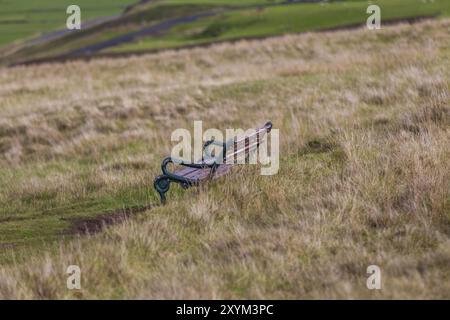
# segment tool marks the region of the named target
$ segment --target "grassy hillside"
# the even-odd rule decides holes
[[[450,20],[446,19],[385,28],[381,31],[355,30],[290,36],[134,57],[0,69],[0,298],[423,298],[450,298],[450,196],[449,192],[450,86]],[[170,132],[177,128],[192,128],[192,120],[203,120],[205,128],[252,127],[263,123],[270,118],[281,135],[280,173],[270,177],[259,176],[259,167],[240,167],[226,179],[203,188],[184,191],[172,186],[167,206],[136,211],[123,222],[95,235],[75,237],[79,219],[93,218],[126,208],[156,205],[158,199],[152,188],[152,178],[159,173],[160,160],[171,151]],[[366,290],[366,268],[373,263],[382,267],[383,290],[377,292]],[[66,290],[66,266],[77,263],[82,269],[82,291],[75,292]]]
[[[38,35],[65,28],[67,16],[66,10],[69,5],[74,4],[74,1],[66,0],[41,0],[37,1],[21,0],[0,0],[0,47],[15,41],[22,40]],[[129,5],[137,1],[135,0],[98,0],[94,1],[84,0],[77,0],[76,4],[80,6],[82,10],[82,20],[85,21],[101,17],[120,14]]]
[[[306,3],[272,6],[263,9],[255,8],[236,10],[232,10],[222,14],[197,21],[193,23],[176,26],[162,36],[140,39],[142,40],[113,47],[108,51],[117,52],[124,52],[173,47],[244,38],[264,37],[282,34],[310,31],[334,28],[348,25],[365,24],[368,16],[366,10],[368,5],[367,1],[338,1],[329,3]],[[431,2],[419,0],[380,0],[371,2],[380,5],[383,23],[397,19],[428,16],[450,15],[450,2],[443,0],[438,0]]]
[[[369,2],[364,0],[320,2],[314,0],[293,2],[289,1],[250,0],[242,1],[181,0],[164,0],[137,3],[129,7],[124,14],[111,21],[85,28],[80,31],[69,33],[59,38],[42,41],[32,45],[23,45],[17,44],[12,48],[8,46],[0,50],[0,63],[7,64],[53,57],[67,57],[90,56],[100,54],[113,54],[188,46],[243,38],[264,37],[284,34],[327,29],[358,24],[364,24],[368,16],[366,10]],[[382,12],[382,21],[386,23],[394,20],[421,17],[446,16],[450,15],[450,2],[446,0],[425,1],[421,0],[379,0],[370,2],[380,5]],[[82,8],[83,12],[91,12],[90,7]],[[9,28],[19,29],[13,23]]]
[[[147,26],[169,19],[213,9],[227,7],[234,7],[239,3],[235,1],[219,1],[197,0],[175,1],[170,0],[152,1],[128,1],[116,0],[106,4],[101,1],[94,4],[81,1],[77,3],[81,7],[83,21],[95,18],[103,18],[113,15],[119,15],[113,20],[91,26],[85,26],[80,30],[62,34],[58,31],[64,31],[67,15],[65,11],[70,2],[64,1],[50,1],[32,5],[28,2],[3,0],[4,10],[0,19],[2,41],[0,41],[0,62],[8,63],[65,54],[77,49],[111,39],[140,29]],[[268,3],[276,3],[276,1],[258,0],[248,0],[239,2],[243,6]],[[36,43],[24,40],[33,35],[43,36],[44,40],[38,37]],[[59,37],[45,39],[45,35],[57,33]],[[12,41],[17,41],[12,45]]]
[[[152,0],[102,0],[94,1],[82,0],[74,2],[69,0],[41,0],[37,2],[22,0],[0,0],[0,6],[2,9],[0,12],[0,47],[7,45],[15,41],[19,41],[59,30],[64,30],[67,18],[66,9],[70,4],[77,4],[81,9],[81,16],[83,21],[87,21],[107,16],[120,15],[126,11],[126,13],[134,13],[152,9],[160,4],[175,5],[188,5],[231,6],[242,5],[271,4],[282,1],[278,0],[225,0],[221,1],[211,0]]]

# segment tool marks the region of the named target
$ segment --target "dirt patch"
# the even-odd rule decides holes
[[[107,227],[111,225],[122,223],[127,220],[129,216],[133,214],[140,213],[150,209],[154,207],[154,205],[149,205],[145,206],[139,206],[127,208],[122,209],[114,211],[102,213],[93,217],[81,218],[69,218],[63,219],[70,222],[71,226],[63,232],[66,235],[81,235],[92,234],[97,233],[103,231]]]

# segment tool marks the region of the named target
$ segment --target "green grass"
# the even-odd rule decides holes
[[[12,244],[32,244],[38,242],[47,241],[61,236],[65,229],[70,226],[70,219],[97,216],[101,213],[110,213],[121,209],[146,205],[150,203],[157,203],[157,198],[153,191],[151,184],[146,185],[126,184],[112,190],[106,185],[95,181],[97,161],[93,161],[88,153],[72,159],[46,162],[42,163],[31,163],[19,171],[0,170],[0,188],[9,199],[0,207],[0,246]],[[125,156],[130,156],[136,153],[143,153],[144,144],[134,145],[130,142],[123,150],[115,149],[104,153],[101,160],[103,163],[110,162],[105,170],[121,175],[128,175],[132,176],[138,174],[146,176],[149,182],[153,178],[148,172],[148,165],[139,164],[133,165],[127,165],[126,161],[116,161],[121,154]],[[65,192],[51,184],[41,184],[49,179],[54,179],[59,175],[64,175],[69,188],[76,188],[81,185],[79,192]],[[41,186],[32,192],[25,182],[32,176],[34,186]]]
[[[107,16],[120,14],[129,5],[137,1],[135,0],[98,0],[96,1],[82,0],[73,1],[69,0],[41,0],[37,1],[21,0],[0,0],[0,47],[15,41],[20,40],[47,33],[56,30],[65,28],[66,20],[68,16],[66,12],[67,7],[72,4],[80,5],[82,21],[90,20],[96,18]]]
[[[100,53],[121,53],[160,49],[173,48],[246,38],[264,37],[285,34],[320,30],[365,23],[368,16],[366,10],[369,2],[362,0],[352,0],[332,1],[328,3],[297,3],[285,5],[278,3],[284,1],[257,0],[231,1],[191,0],[166,0],[135,5],[125,14],[116,19],[113,24],[99,25],[69,34],[61,38],[36,45],[24,47],[2,58],[3,64],[65,55],[75,50],[116,38],[167,20],[213,10],[224,10],[221,13],[189,23],[181,23],[157,35],[142,37],[132,42],[127,42],[103,49]],[[35,13],[36,5],[27,5],[23,2],[5,2],[6,10],[0,13],[0,19],[7,22],[0,32],[1,37],[0,46],[10,42],[64,27],[66,15],[61,9],[66,7],[67,1],[56,3],[44,2],[43,10]],[[450,16],[450,2],[445,0],[437,0],[430,2],[419,0],[378,0],[373,2],[381,6],[382,23],[392,20],[422,16]],[[126,5],[133,2],[116,0],[111,2],[81,3],[83,20],[120,13]]]
[[[282,34],[319,30],[354,24],[364,24],[368,16],[366,12],[367,1],[343,1],[324,4],[311,3],[269,7],[262,10],[254,9],[246,9],[233,11],[189,24],[181,25],[174,28],[168,33],[160,37],[143,39],[138,42],[114,47],[109,51],[120,52],[167,48],[244,38],[272,36]],[[420,0],[382,0],[373,2],[381,6],[382,21],[421,16],[450,15],[450,2],[445,0],[437,0],[431,3],[426,3]]]
[[[137,0],[100,0],[95,2],[87,0],[74,1],[68,0],[42,0],[33,2],[26,0],[0,0],[0,6],[2,10],[0,12],[0,47],[16,41],[22,40],[54,31],[64,29],[67,17],[66,10],[69,5],[74,4],[80,5],[82,21],[108,16],[121,14],[125,8],[138,2]],[[169,0],[136,5],[132,12],[138,12],[144,9],[149,10],[161,4],[167,4],[174,5],[172,8],[176,9],[176,6],[195,5],[206,5],[211,7],[215,6],[242,5],[273,3],[278,1],[264,0],[252,0],[240,1],[236,0],[226,1],[198,0]]]

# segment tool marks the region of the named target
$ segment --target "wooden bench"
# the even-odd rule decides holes
[[[196,186],[205,181],[215,179],[228,174],[233,166],[238,162],[238,158],[244,156],[247,164],[251,153],[257,150],[262,141],[266,138],[267,134],[272,128],[272,124],[269,120],[263,127],[256,129],[251,135],[240,137],[235,137],[226,142],[221,142],[213,140],[207,141],[203,147],[203,158],[194,163],[186,163],[181,160],[170,157],[165,158],[161,163],[162,174],[154,179],[154,187],[159,194],[163,205],[166,200],[165,193],[169,190],[171,182],[175,182],[181,185],[184,190],[192,186]],[[171,173],[168,168],[168,164],[175,164],[183,167]],[[210,152],[209,147],[214,145],[221,149],[217,156]]]

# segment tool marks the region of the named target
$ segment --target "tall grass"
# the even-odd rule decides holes
[[[137,57],[0,69],[0,202],[1,298],[449,298],[450,290],[449,141],[450,20],[387,27],[377,32],[361,30],[287,36],[259,41],[247,41]],[[150,181],[158,173],[160,160],[171,151],[170,132],[179,127],[191,128],[193,120],[204,120],[204,128],[252,127],[260,124],[270,118],[281,135],[280,173],[270,177],[259,176],[259,167],[241,167],[227,178],[198,189],[181,192],[175,185],[169,192],[169,204],[133,216],[99,234],[70,239],[47,248],[39,242],[49,243],[70,227],[70,218],[91,216],[127,205],[157,203]],[[75,264],[82,269],[82,291],[66,290],[66,267]],[[368,291],[366,268],[373,263],[380,266],[382,273],[382,290]]]

